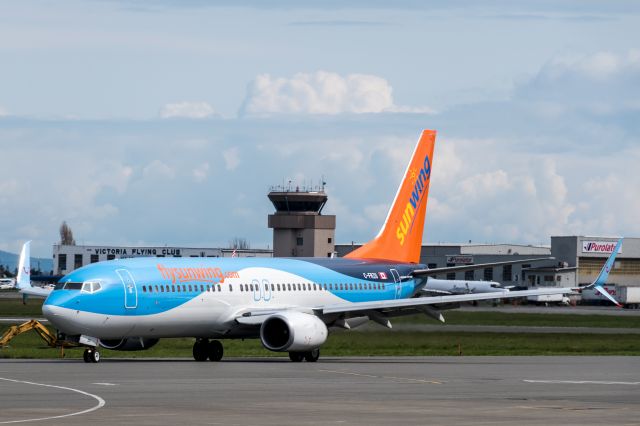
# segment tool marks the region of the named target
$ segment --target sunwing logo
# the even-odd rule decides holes
[[[224,283],[225,279],[230,278],[239,278],[239,273],[235,271],[230,271],[224,272],[219,268],[206,267],[190,268],[167,268],[161,264],[157,264],[157,268],[164,279],[171,280],[171,282],[175,284],[177,282],[182,283],[194,281],[197,282],[220,283]]]
[[[421,203],[430,178],[430,173],[431,169],[429,156],[426,154],[422,167],[418,172],[413,170],[408,178],[411,179],[415,179],[414,185],[408,201],[404,210],[401,221],[396,230],[396,236],[399,241],[401,246],[404,245],[405,240],[412,228],[415,219],[416,211]]]

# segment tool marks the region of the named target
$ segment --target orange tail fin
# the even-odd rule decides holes
[[[419,140],[384,224],[379,233],[374,239],[344,257],[353,258],[387,260],[400,262],[419,263],[425,217],[436,132],[432,130],[424,130]]]

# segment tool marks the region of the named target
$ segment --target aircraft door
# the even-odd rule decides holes
[[[256,279],[252,279],[253,295],[253,300],[256,302],[260,301],[261,297],[262,289],[260,285],[260,281]]]
[[[269,280],[265,279],[263,279],[262,282],[264,292],[263,294],[265,303],[271,299],[272,295]]]
[[[124,305],[126,309],[133,309],[137,308],[137,290],[134,279],[129,271],[125,269],[117,269],[116,272],[120,278],[123,284],[124,288]]]
[[[395,283],[395,298],[400,300],[401,296],[401,288],[402,286],[400,276],[397,270],[395,269],[391,269],[390,271]]]

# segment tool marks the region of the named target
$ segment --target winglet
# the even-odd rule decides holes
[[[608,278],[610,272],[613,268],[616,256],[620,250],[623,240],[623,238],[620,238],[611,254],[605,263],[598,276],[594,282],[583,288],[593,288],[612,302],[620,308],[624,307],[603,288]]]
[[[436,133],[434,130],[424,130],[421,135],[397,192],[384,224],[376,237],[369,242],[345,256],[349,258],[387,260],[411,263],[419,263],[420,255],[431,172]]]

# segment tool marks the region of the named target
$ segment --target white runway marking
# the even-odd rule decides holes
[[[104,382],[98,382],[96,383],[92,383],[93,385],[108,386],[117,386],[117,384]]]
[[[317,371],[339,374],[358,376],[362,377],[377,378],[387,379],[394,380],[401,380],[405,381],[422,383],[435,384],[442,384],[442,382],[434,380],[428,380],[408,378],[399,377],[391,376],[381,376],[365,374],[356,373],[344,371],[334,370],[321,369]]]
[[[561,380],[523,380],[524,382],[531,383],[556,384],[588,384],[611,385],[626,385],[635,386],[640,385],[640,382],[632,382],[610,381],[583,381]]]
[[[81,411],[62,415],[38,418],[20,420],[4,421],[0,421],[0,424],[21,423],[47,420],[63,418],[84,414],[92,412],[104,406],[105,404],[105,400],[98,396],[84,391],[68,387],[45,384],[38,383],[18,380],[5,378],[0,377],[0,380],[17,383],[60,389],[78,393],[91,397],[98,401],[98,404],[88,409]]]

